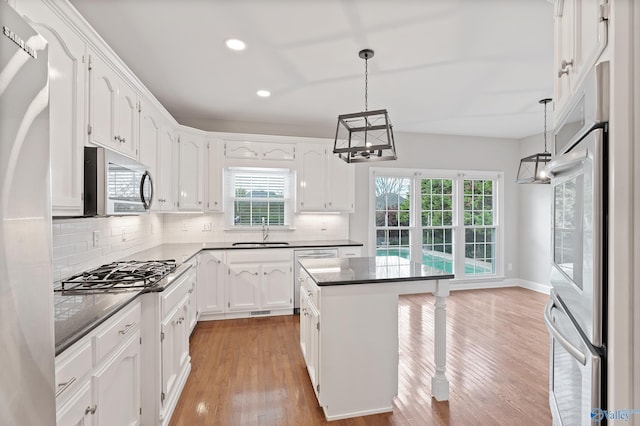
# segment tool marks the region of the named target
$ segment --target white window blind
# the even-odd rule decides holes
[[[264,218],[264,223],[270,226],[285,226],[290,224],[291,206],[291,172],[287,169],[261,169],[235,168],[227,170],[227,186],[226,191],[230,206],[234,206],[231,210],[232,216],[229,221],[234,226],[261,226]]]

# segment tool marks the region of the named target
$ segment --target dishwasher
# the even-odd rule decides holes
[[[312,249],[294,250],[294,278],[293,282],[294,288],[294,314],[299,314],[300,310],[300,285],[299,281],[300,271],[300,266],[297,260],[306,259],[337,258],[338,256],[338,248],[319,248],[317,249]]]

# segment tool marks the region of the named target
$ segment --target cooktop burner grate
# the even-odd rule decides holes
[[[113,289],[141,288],[150,287],[154,285],[166,275],[175,270],[176,266],[175,260],[160,260],[156,261],[124,261],[107,264],[71,277],[65,280],[61,281],[61,290],[90,290]]]

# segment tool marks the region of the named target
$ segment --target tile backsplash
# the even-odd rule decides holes
[[[53,273],[56,281],[97,266],[117,260],[139,251],[147,249],[163,242],[163,219],[161,215],[152,214],[140,216],[97,218],[53,219]]]
[[[53,219],[53,273],[56,281],[97,266],[120,259],[162,243],[185,243],[255,241],[261,239],[261,230],[242,231],[225,229],[224,214],[150,214],[140,216],[97,218]],[[270,229],[269,241],[329,240],[349,238],[349,219],[347,214],[296,214],[293,219],[292,229],[284,230]]]
[[[261,240],[261,229],[259,228],[248,231],[243,230],[229,229],[225,223],[223,214],[164,214],[164,243],[179,242],[221,242],[252,241]],[[269,241],[277,241],[325,240],[332,239],[349,239],[349,220],[347,214],[297,214],[293,216],[292,230],[279,230],[272,226],[269,231]]]

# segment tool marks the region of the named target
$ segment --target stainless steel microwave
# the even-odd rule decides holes
[[[145,214],[149,211],[153,198],[153,182],[146,166],[132,159],[101,147],[84,147],[84,216],[108,216]]]

